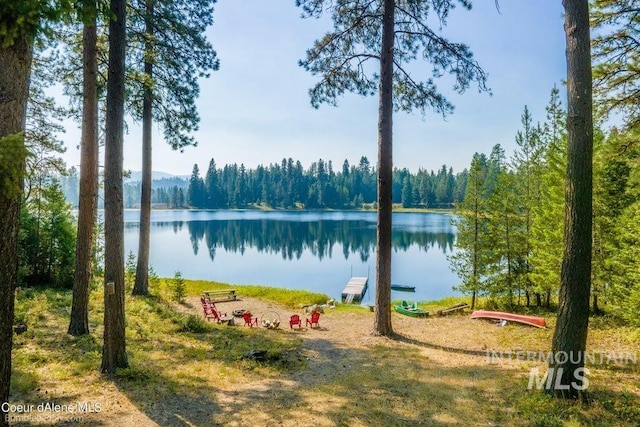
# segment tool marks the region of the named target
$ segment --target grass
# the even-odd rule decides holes
[[[92,291],[90,303],[91,334],[77,339],[66,334],[72,293],[48,289],[24,289],[16,299],[16,317],[29,328],[25,334],[15,336],[11,401],[18,403],[53,401],[61,403],[90,399],[110,404],[96,424],[115,425],[122,422],[117,408],[121,406],[143,414],[158,425],[295,425],[304,424],[364,426],[371,425],[405,426],[494,425],[543,426],[573,426],[640,425],[640,373],[637,366],[593,366],[589,403],[559,401],[537,390],[527,390],[528,364],[515,362],[503,365],[487,364],[483,357],[452,354],[391,339],[378,339],[365,346],[336,346],[319,331],[304,342],[298,334],[257,328],[227,327],[203,321],[201,317],[184,313],[184,308],[167,301],[168,287],[163,283],[155,297],[126,297],[127,349],[130,367],[118,370],[113,379],[99,374],[102,336],[102,296],[100,291]],[[606,349],[638,349],[633,329],[619,324],[617,320],[603,316],[593,318],[589,333],[590,347]],[[547,348],[550,332],[512,326],[495,330],[496,342],[505,348]],[[295,307],[305,303],[326,303],[327,296],[254,286],[237,288],[242,295],[257,297]],[[464,319],[463,318],[414,320],[425,327],[443,326],[434,330],[447,340],[447,325],[460,324]],[[186,281],[188,295],[197,296],[204,290],[231,288],[221,283]],[[359,322],[372,318],[368,310],[340,305],[331,316],[354,316]],[[420,304],[433,312],[464,300],[455,297]],[[261,363],[245,356],[255,349],[266,351],[266,360]],[[318,355],[311,357],[308,349],[315,349]]]
[[[427,310],[431,313],[435,314],[438,310],[445,309],[459,303],[469,303],[469,298],[463,297],[454,296],[450,297],[446,297],[439,300],[426,301],[422,301],[418,302],[419,307]],[[400,304],[401,300],[393,301],[392,304]]]
[[[271,355],[279,356],[299,347],[300,342],[272,334],[268,336],[239,328],[226,328],[204,322],[199,316],[181,314],[173,304],[160,296],[136,297],[126,296],[126,320],[127,344],[131,368],[119,373],[116,377],[136,384],[142,389],[156,386],[170,377],[175,381],[177,373],[165,356],[171,353],[171,360],[180,359],[185,363],[212,362],[227,365],[225,369],[236,370],[259,368],[265,373],[289,369],[299,361],[291,364],[282,357],[271,357],[276,362],[259,365],[243,358],[245,354],[255,348],[265,349]],[[81,385],[83,376],[91,376],[99,369],[101,358],[102,319],[101,296],[98,291],[91,294],[90,323],[92,331],[90,335],[78,338],[66,334],[71,301],[71,291],[44,289],[27,289],[18,296],[16,302],[16,314],[27,326],[27,332],[14,338],[14,374],[12,385],[12,397],[17,400],[34,398],[34,385],[44,380],[67,381]],[[180,388],[198,387],[198,382],[180,380]]]
[[[218,282],[197,280],[185,280],[187,287],[187,293],[190,295],[201,295],[204,291],[211,290],[219,290],[236,289],[241,296],[257,298],[275,302],[289,308],[297,308],[302,304],[324,304],[331,298],[325,294],[313,293],[305,290],[287,289],[250,285],[234,286]]]

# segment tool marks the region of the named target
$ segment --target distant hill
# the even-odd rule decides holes
[[[189,175],[173,175],[165,172],[159,171],[152,171],[152,180],[154,181],[166,179],[178,179],[186,181],[189,177]],[[140,182],[142,178],[142,171],[130,171],[130,177],[125,179],[125,183],[129,183]],[[155,181],[154,186],[155,188]]]
[[[159,171],[152,171],[152,201],[159,198],[164,203],[176,189],[185,194],[189,184],[189,175],[178,176]],[[124,189],[125,207],[131,207],[140,201],[140,186],[142,173],[139,171],[132,171],[129,178],[124,178]],[[79,178],[76,174],[72,176],[63,176],[59,177],[66,199],[75,209],[78,205]],[[100,195],[98,203],[101,208],[103,205],[102,187],[99,191]],[[155,200],[157,203],[161,201]]]
[[[166,206],[180,207],[185,205],[186,199],[186,194],[189,184],[188,176],[176,176],[164,172],[152,171],[152,183],[151,202],[157,206],[161,205]],[[141,172],[134,170],[124,184],[124,206],[128,208],[136,208],[140,206],[141,194]]]

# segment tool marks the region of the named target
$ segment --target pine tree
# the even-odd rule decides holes
[[[313,74],[321,76],[320,81],[310,90],[311,104],[316,107],[323,103],[335,105],[339,96],[348,91],[364,95],[373,95],[377,90],[379,97],[378,125],[377,200],[378,220],[376,254],[376,313],[373,334],[388,335],[392,333],[390,310],[392,203],[392,140],[393,132],[392,119],[394,106],[404,111],[434,109],[443,115],[454,108],[439,91],[432,80],[418,81],[413,78],[406,65],[417,59],[419,54],[433,65],[435,77],[449,72],[457,79],[454,88],[462,92],[472,81],[477,81],[481,90],[485,89],[485,73],[474,60],[468,48],[464,44],[451,43],[427,25],[432,9],[442,28],[454,4],[447,2],[433,2],[433,9],[425,2],[414,0],[399,2],[392,0],[371,1],[365,4],[359,1],[335,2],[327,0],[296,0],[296,4],[302,7],[304,17],[320,17],[325,10],[331,10],[334,29],[314,44],[300,64]],[[370,76],[368,72],[368,61],[379,61],[379,73]],[[465,1],[461,4],[469,9],[470,3]]]
[[[520,267],[521,282],[524,289],[526,300],[526,305],[530,306],[530,299],[533,288],[533,282],[530,276],[531,272],[532,240],[532,227],[535,217],[534,208],[540,204],[542,160],[545,148],[540,135],[540,128],[533,125],[533,121],[526,105],[521,120],[523,129],[517,132],[516,139],[517,148],[514,153],[513,163],[516,173],[516,179],[514,183],[518,190],[520,201],[519,211],[521,215],[520,221],[523,228],[518,245],[518,256]],[[536,293],[537,305],[541,304],[540,294]]]
[[[526,267],[524,254],[526,246],[524,220],[521,210],[521,201],[523,196],[518,190],[516,173],[507,169],[502,165],[499,170],[495,188],[488,201],[487,206],[488,218],[485,238],[487,246],[491,248],[490,254],[487,258],[487,290],[492,297],[504,297],[507,305],[513,305],[516,292],[523,287],[524,271]]]
[[[202,208],[206,207],[206,190],[204,182],[200,175],[199,169],[197,164],[195,164],[189,181],[189,186],[187,196],[187,204],[194,208]]]
[[[612,300],[616,302],[618,314],[632,325],[640,328],[640,316],[638,312],[638,307],[640,303],[640,269],[637,262],[640,256],[640,239],[637,231],[640,220],[640,202],[636,202],[625,209],[615,225],[614,236],[615,251],[609,260],[610,267],[616,274],[612,275]]]
[[[0,4],[0,20],[3,24],[3,30],[0,34],[0,98],[0,143],[2,154],[0,158],[0,173],[3,178],[0,183],[0,255],[0,267],[0,402],[8,402],[11,376],[11,354],[13,339],[14,301],[14,292],[17,281],[17,251],[20,203],[27,153],[24,142],[25,121],[34,41],[50,21],[55,22],[68,13],[71,6],[69,1],[47,2],[2,0]],[[8,410],[3,405],[0,411],[0,425],[9,425]]]
[[[596,36],[592,39],[594,65],[593,74],[594,94],[601,113],[607,114],[620,111],[630,127],[640,124],[640,105],[637,100],[640,89],[640,27],[638,23],[638,8],[636,0],[595,0],[593,4],[591,19]]]
[[[464,201],[456,206],[456,215],[454,223],[457,230],[456,247],[457,251],[452,255],[448,257],[452,269],[461,279],[463,283],[455,289],[471,295],[471,308],[475,308],[477,296],[485,289],[484,279],[487,273],[489,250],[486,240],[488,223],[487,218],[487,160],[485,155],[476,153],[473,157],[467,179],[467,186]]]
[[[97,211],[98,193],[98,167],[99,163],[98,132],[98,83],[97,6],[95,0],[85,0],[82,5],[83,29],[83,86],[80,182],[76,251],[76,259],[72,305],[68,333],[75,336],[89,334],[88,313],[89,294],[92,277],[92,258]]]
[[[221,207],[220,200],[220,194],[218,178],[218,173],[214,159],[211,159],[207,171],[205,178],[205,184],[207,196],[207,200],[206,207],[211,209],[215,209]]]
[[[559,288],[562,257],[560,249],[563,241],[564,195],[564,178],[566,171],[566,113],[562,107],[558,89],[554,87],[552,91],[549,103],[546,108],[547,114],[542,128],[541,137],[546,148],[543,156],[544,160],[540,177],[540,200],[533,210],[533,222],[531,228],[531,266],[532,270],[531,277],[535,292],[544,295],[544,305],[549,308],[552,293],[556,292]]]
[[[43,187],[38,190],[38,196],[24,202],[21,210],[20,245],[20,268],[21,280],[28,285],[40,285],[44,284],[56,287],[71,288],[73,281],[74,262],[76,234],[74,228],[74,221],[70,206],[66,201],[61,187],[58,180],[48,180]]]
[[[174,148],[182,150],[186,145],[196,145],[191,133],[198,128],[199,117],[195,104],[199,91],[198,78],[206,77],[208,72],[219,68],[216,54],[204,35],[206,28],[212,24],[213,0],[186,1],[182,0],[137,0],[129,2],[135,13],[131,14],[129,33],[130,59],[134,66],[135,86],[132,108],[134,115],[142,119],[143,156],[139,243],[137,271],[133,294],[148,295],[148,280],[151,204],[152,143],[152,122],[155,118],[161,125],[164,131],[164,140]],[[203,200],[202,207],[207,207]]]
[[[107,109],[105,129],[105,208],[104,212],[105,234],[104,316],[104,341],[101,371],[112,376],[117,368],[126,368],[128,364],[126,349],[125,324],[124,251],[123,180],[123,143],[125,87],[126,5],[126,0],[110,0],[109,36],[109,71],[107,85]]]
[[[567,138],[568,142],[564,247],[559,298],[558,316],[552,342],[552,354],[572,355],[565,360],[553,357],[550,363],[549,384],[562,386],[549,391],[559,397],[577,398],[583,388],[583,380],[574,376],[584,365],[589,318],[592,248],[592,195],[593,191],[592,174],[593,139],[592,86],[589,22],[589,5],[587,0],[564,0],[565,16],[568,106],[567,123]]]
[[[637,232],[637,227],[630,226],[630,219],[636,216],[634,208],[638,196],[634,180],[639,156],[637,144],[637,131],[630,130],[622,134],[615,130],[604,141],[599,131],[594,134],[594,220],[592,292],[593,312],[601,311],[598,302],[600,297],[608,295],[613,307],[627,306],[629,289],[634,286],[635,264],[629,256],[634,252],[629,247],[634,241],[629,232]]]

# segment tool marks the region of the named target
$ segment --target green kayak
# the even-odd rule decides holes
[[[429,317],[429,311],[418,308],[417,303],[409,304],[404,300],[401,305],[394,305],[394,310],[399,313],[405,315],[412,317]]]

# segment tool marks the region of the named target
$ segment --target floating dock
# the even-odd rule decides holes
[[[368,277],[352,277],[347,284],[342,292],[342,302],[345,303],[361,302],[366,292],[368,284]]]

